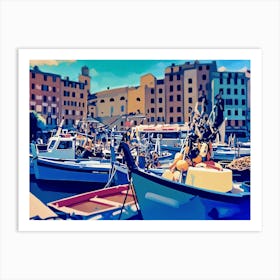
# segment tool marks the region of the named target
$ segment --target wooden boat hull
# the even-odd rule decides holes
[[[98,220],[109,220],[128,219],[138,214],[136,204],[133,193],[129,185],[121,185],[99,190],[88,192],[70,197],[48,203],[47,205],[52,209],[57,212],[67,214],[69,219]]]
[[[239,194],[215,192],[216,191],[208,191],[183,184],[174,182],[145,172],[135,168],[132,172],[133,183],[139,205],[142,215],[145,220],[202,220],[225,219],[247,220],[250,219],[250,193],[248,192]]]

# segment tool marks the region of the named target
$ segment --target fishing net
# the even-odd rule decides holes
[[[233,160],[232,162],[227,165],[227,169],[228,168],[232,170],[236,170],[241,171],[247,170],[249,169],[250,171],[251,161],[250,156],[246,156]]]

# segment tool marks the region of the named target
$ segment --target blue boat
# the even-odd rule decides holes
[[[133,185],[141,212],[144,220],[250,220],[250,187],[240,188],[240,191],[220,191],[209,189],[207,187],[197,187],[196,184],[190,184],[178,182],[150,173],[137,167],[131,154],[128,145],[122,142],[120,148],[123,150],[125,159],[130,172]],[[224,170],[220,171],[214,170],[210,170],[211,175],[225,176],[227,172],[232,172],[229,170]],[[193,172],[191,180],[195,181],[201,179],[195,177]]]

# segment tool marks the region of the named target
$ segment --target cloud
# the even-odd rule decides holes
[[[77,60],[30,60],[30,66],[35,66],[35,65],[39,66],[43,65],[52,66],[57,66],[62,63],[70,63],[70,64],[75,62]]]
[[[238,72],[247,72],[248,68],[246,66],[242,68],[238,70],[236,71]]]
[[[223,66],[219,67],[218,70],[219,72],[223,72],[227,71],[227,68]]]
[[[95,77],[99,75],[99,73],[95,70],[97,69],[91,68],[89,71],[91,77]]]

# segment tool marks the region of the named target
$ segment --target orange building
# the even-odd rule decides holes
[[[84,120],[87,116],[87,99],[90,87],[90,78],[88,74],[88,69],[86,66],[82,68],[82,72],[79,78],[79,82],[68,80],[70,78],[62,79],[60,75],[53,74],[40,71],[39,67],[35,65],[34,69],[30,69],[30,110],[33,110],[42,115],[46,120],[46,124],[50,127],[56,127],[61,121],[63,116],[65,120],[65,126],[72,126],[77,120]]]

